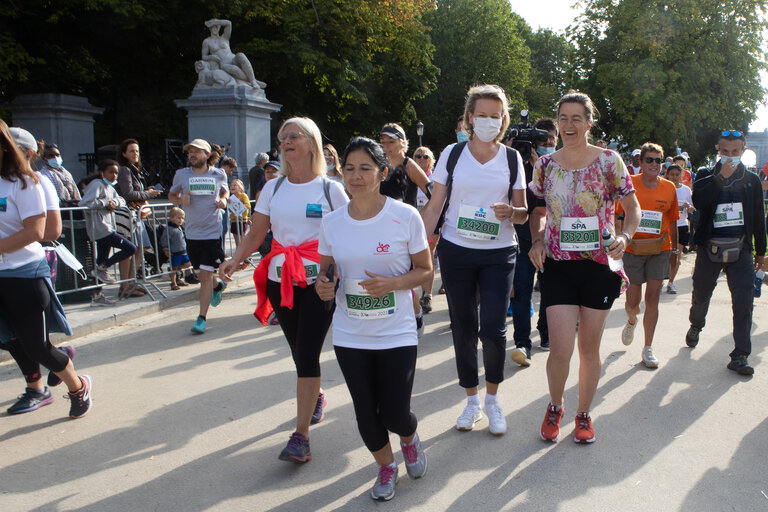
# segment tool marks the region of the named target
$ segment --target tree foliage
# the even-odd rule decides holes
[[[671,148],[677,138],[684,147],[694,148],[694,157],[699,158],[713,147],[717,130],[732,128],[745,130],[754,118],[756,109],[766,92],[760,85],[759,71],[766,68],[764,36],[767,26],[764,17],[768,3],[764,0],[588,0],[584,2],[585,10],[571,34],[578,48],[577,65],[584,79],[583,87],[594,99],[601,113],[600,126],[607,134],[633,147],[651,139]]]

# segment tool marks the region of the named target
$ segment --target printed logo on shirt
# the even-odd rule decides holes
[[[389,254],[390,244],[384,244],[380,242],[379,243],[376,249],[376,253],[381,254]]]
[[[7,197],[0,197],[0,212],[6,212],[7,210]]]
[[[322,218],[322,205],[315,203],[308,203],[306,206],[306,218]]]

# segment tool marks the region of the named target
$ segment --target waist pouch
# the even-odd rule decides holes
[[[660,238],[642,239],[637,240],[633,239],[630,244],[630,247],[635,255],[641,256],[650,255],[656,255],[661,253],[661,250],[667,240],[668,232],[665,232]]]
[[[717,263],[731,263],[739,259],[742,248],[744,244],[745,239],[743,236],[739,238],[717,238],[711,239],[706,242],[706,253],[711,261]]]

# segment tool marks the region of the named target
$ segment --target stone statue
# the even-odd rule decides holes
[[[233,54],[230,45],[230,40],[232,29],[232,23],[228,20],[211,19],[204,23],[210,30],[210,36],[203,41],[202,50],[202,60],[195,63],[195,69],[198,74],[198,81],[195,88],[230,87],[237,85],[246,85],[258,90],[265,88],[266,84],[255,79],[253,69],[247,57],[242,53]],[[223,34],[221,34],[221,27],[224,27]]]

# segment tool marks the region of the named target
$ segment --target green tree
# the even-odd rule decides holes
[[[713,148],[718,130],[725,128],[746,130],[766,92],[760,85],[759,71],[766,68],[764,36],[767,25],[764,17],[768,4],[767,0],[677,0],[673,1],[607,0],[588,0],[584,2],[585,10],[571,34],[578,48],[577,64],[584,78],[583,89],[593,97],[601,113],[600,126],[607,134],[628,145],[635,146],[651,139],[671,149],[676,139],[698,160]]]
[[[454,131],[457,117],[462,114],[467,90],[470,86],[483,83],[496,84],[504,88],[513,106],[519,109],[525,103],[524,92],[528,80],[530,52],[520,35],[522,20],[511,11],[510,3],[506,0],[441,0],[434,11],[427,12],[424,16],[424,21],[431,29],[431,38],[435,46],[434,63],[441,70],[436,89],[416,106],[418,116],[425,124],[425,143],[440,151],[446,144],[456,141]]]

